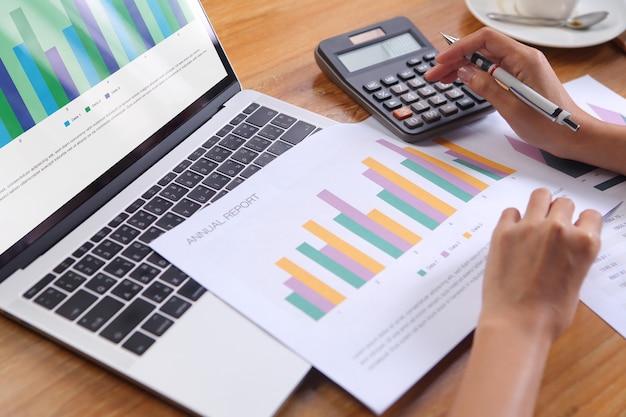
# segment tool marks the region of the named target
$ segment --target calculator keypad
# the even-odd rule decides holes
[[[423,133],[427,134],[433,126],[447,124],[449,120],[462,118],[470,113],[477,112],[484,113],[492,110],[490,105],[481,97],[472,91],[459,80],[449,84],[440,82],[431,83],[424,79],[423,75],[433,66],[435,52],[419,57],[413,57],[407,60],[403,67],[400,63],[393,73],[388,73],[379,79],[373,79],[361,85],[369,102],[387,115],[387,119],[408,136],[415,135],[417,139],[402,137],[409,141],[419,140],[418,134]]]

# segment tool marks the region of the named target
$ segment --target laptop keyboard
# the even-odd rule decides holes
[[[315,126],[266,107],[253,103],[155,184],[82,245],[23,295],[27,299],[138,355],[145,353],[206,291],[203,287],[149,248],[148,244],[158,236],[182,222],[201,208],[217,200],[278,156],[317,130]]]

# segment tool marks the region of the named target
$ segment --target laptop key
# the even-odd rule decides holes
[[[315,131],[316,127],[308,123],[302,121],[298,121],[288,130],[285,133],[281,138],[281,139],[294,145],[300,142],[309,135]]]
[[[91,280],[85,284],[85,287],[99,294],[103,294],[107,292],[117,281],[117,280],[107,275],[102,273],[97,273]]]
[[[137,355],[141,355],[150,348],[150,347],[156,340],[140,332],[136,332],[121,346]]]
[[[206,289],[196,281],[190,278],[178,291],[177,293],[183,296],[192,301],[197,301],[206,291]]]
[[[128,279],[125,279],[119,283],[111,292],[112,294],[117,296],[126,301],[132,300],[144,287]]]
[[[252,103],[248,105],[243,111],[244,114],[250,114],[254,112],[260,105],[256,103]]]
[[[169,266],[170,265],[168,261],[157,253],[156,252],[152,252],[150,256],[147,258],[148,262],[152,263],[154,265],[163,269]]]
[[[99,298],[98,297],[82,289],[72,296],[56,310],[56,313],[72,321],[76,319]]]
[[[173,292],[173,289],[162,282],[154,281],[142,294],[143,296],[157,303],[163,302],[167,297],[167,296]]]
[[[146,244],[148,244],[165,232],[155,227],[150,227],[149,229],[142,234],[139,238],[140,241]]]
[[[201,185],[200,185],[193,189],[189,194],[188,197],[193,200],[200,204],[205,204],[209,202],[212,197],[216,194],[216,191],[210,189]]]
[[[133,261],[138,262],[142,260],[150,254],[151,250],[149,247],[139,242],[132,242],[121,254]]]
[[[110,240],[106,239],[93,249],[92,253],[106,260],[110,260],[118,253],[123,249],[123,246]]]
[[[50,287],[48,288],[36,298],[35,298],[34,302],[50,310],[54,308],[62,301],[67,297],[66,294],[62,293],[62,292]]]
[[[72,271],[68,271],[62,275],[59,279],[55,281],[54,285],[68,292],[72,292],[78,288],[81,284],[87,280],[86,278]]]
[[[185,281],[188,277],[184,272],[172,265],[162,274],[160,279],[174,286],[178,286]]]
[[[184,221],[184,218],[180,217],[173,213],[168,212],[157,221],[156,226],[166,230],[169,230],[173,228]]]
[[[163,198],[157,196],[151,200],[146,204],[144,208],[148,211],[159,216],[166,212],[173,204],[173,203]]]
[[[135,239],[140,233],[138,230],[131,227],[127,225],[122,225],[109,236],[114,240],[125,245]]]
[[[155,306],[147,301],[138,298],[130,304],[109,324],[103,329],[100,335],[109,340],[115,343],[119,343],[154,310]]]
[[[53,269],[53,272],[59,274],[63,272],[69,268],[76,260],[72,258],[68,257],[62,262]]]
[[[296,119],[290,116],[281,113],[273,119],[271,123],[280,127],[284,129],[286,129],[292,126],[296,121]]]
[[[190,308],[192,304],[176,296],[172,296],[160,309],[162,311],[171,316],[175,318],[179,318]]]
[[[98,330],[116,314],[124,305],[121,301],[116,300],[109,296],[107,296],[101,300],[78,321],[78,324],[94,332]]]
[[[57,277],[53,274],[49,273],[41,279],[22,295],[28,299],[32,299],[36,295],[44,288],[53,281]]]
[[[261,105],[254,113],[248,117],[247,122],[256,126],[260,127],[265,125],[271,121],[278,113],[277,111],[268,108]]]
[[[143,284],[147,284],[153,280],[161,271],[158,269],[146,263],[143,263],[137,267],[134,271],[130,273],[130,277],[134,279]]]
[[[195,213],[195,212],[201,208],[199,204],[192,201],[186,198],[175,205],[172,209],[172,211],[184,217],[188,217]]]
[[[135,267],[135,264],[132,262],[120,257],[117,257],[111,261],[103,270],[108,273],[116,277],[120,278],[124,276],[131,270]]]
[[[174,321],[167,318],[159,313],[155,313],[143,324],[141,328],[156,336],[161,336],[170,328]]]
[[[94,244],[90,242],[85,242],[76,250],[72,253],[72,256],[79,258],[85,255],[88,251],[94,247]]]
[[[94,235],[92,236],[91,241],[97,243],[99,242],[107,236],[112,230],[112,229],[108,227],[104,227],[98,232]]]
[[[157,220],[157,217],[142,210],[137,211],[128,221],[129,224],[139,229],[144,230],[154,222]]]

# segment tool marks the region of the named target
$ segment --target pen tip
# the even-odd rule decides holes
[[[459,38],[440,32],[440,33],[445,40],[450,45],[459,40]]]

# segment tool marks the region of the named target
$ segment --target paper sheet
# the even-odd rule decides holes
[[[532,157],[531,148],[520,151],[514,134],[496,113],[482,120],[431,141],[412,146],[386,135],[370,124],[333,126],[320,132],[275,161],[215,203],[154,242],[150,246],[295,351],[377,413],[383,412],[475,328],[480,305],[482,273],[491,233],[504,207],[516,206],[523,212],[532,189],[542,186],[576,201],[577,213],[588,207],[607,212],[618,203],[614,198]]]

